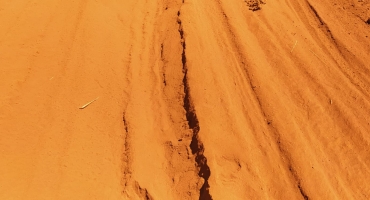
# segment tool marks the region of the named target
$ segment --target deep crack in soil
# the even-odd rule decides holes
[[[186,112],[186,118],[188,122],[188,127],[193,131],[192,140],[190,146],[192,153],[195,157],[196,164],[199,169],[198,175],[204,179],[204,183],[200,190],[200,194],[199,199],[202,200],[211,200],[212,198],[209,191],[210,186],[208,180],[211,174],[210,168],[207,164],[207,159],[204,155],[204,151],[205,149],[203,144],[200,139],[198,134],[200,130],[199,122],[193,105],[191,101],[190,90],[187,74],[188,72],[186,60],[186,42],[184,37],[184,33],[180,16],[180,12],[179,10],[178,15],[179,32],[181,39],[181,43],[183,48],[182,57],[183,70],[184,76],[183,81],[185,98],[184,96],[184,108]]]

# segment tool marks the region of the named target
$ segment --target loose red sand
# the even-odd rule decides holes
[[[161,0],[157,1],[135,0],[0,0],[0,200],[57,199],[67,200],[96,199],[112,200],[121,199],[202,199],[370,199],[370,43],[370,2],[366,0],[305,0],[301,1],[285,0]]]

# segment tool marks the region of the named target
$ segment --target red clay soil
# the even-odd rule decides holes
[[[370,199],[370,0],[275,0],[89,0],[0,0],[0,200],[145,199],[149,200],[178,199],[222,200],[231,199]]]

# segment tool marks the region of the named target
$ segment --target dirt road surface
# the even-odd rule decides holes
[[[0,0],[0,200],[144,199],[148,200],[175,199],[215,199],[370,199],[370,48],[370,2],[366,0],[305,0],[301,1],[285,0],[96,0]]]

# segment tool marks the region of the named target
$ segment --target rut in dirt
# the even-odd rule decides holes
[[[196,165],[199,169],[198,176],[204,179],[204,183],[200,189],[200,193],[199,200],[212,200],[209,190],[210,186],[208,181],[211,174],[210,168],[207,164],[207,159],[204,154],[205,149],[203,144],[199,137],[200,125],[192,101],[191,102],[190,90],[187,73],[188,72],[186,58],[186,42],[184,37],[184,33],[181,19],[180,18],[180,10],[178,13],[178,19],[179,31],[182,47],[183,48],[182,55],[182,61],[184,77],[183,79],[184,91],[185,96],[184,97],[184,108],[186,112],[186,120],[187,118],[189,128],[192,130],[192,138],[190,146],[192,153],[195,157]]]

